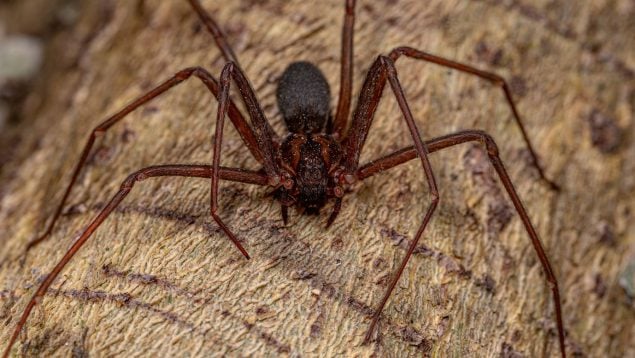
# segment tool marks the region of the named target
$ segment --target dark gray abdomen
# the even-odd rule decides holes
[[[287,67],[280,79],[276,93],[277,97],[278,105],[289,131],[295,133],[315,133],[322,130],[326,121],[330,114],[330,91],[329,86],[325,78],[319,69],[309,62],[294,62]]]

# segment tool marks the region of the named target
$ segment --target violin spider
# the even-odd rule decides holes
[[[485,146],[489,158],[523,223],[542,266],[552,291],[561,356],[565,357],[565,336],[557,281],[545,252],[499,156],[497,146],[492,137],[483,131],[466,130],[423,141],[416,125],[399,81],[395,62],[403,56],[457,70],[486,80],[501,88],[541,179],[556,191],[557,185],[546,178],[517,111],[507,82],[498,75],[408,47],[397,47],[385,55],[378,56],[367,73],[348,130],[347,123],[351,104],[353,72],[353,34],[355,18],[355,0],[346,0],[341,53],[341,85],[335,116],[331,114],[329,85],[320,70],[310,62],[294,62],[282,74],[276,93],[278,105],[290,134],[281,139],[271,127],[236,57],[220,27],[202,7],[198,0],[187,0],[213,37],[226,62],[218,81],[206,70],[200,67],[186,68],[129,104],[94,128],[89,137],[65,193],[44,234],[28,244],[27,251],[49,236],[84,165],[98,134],[105,132],[133,111],[191,77],[199,79],[218,101],[212,165],[162,165],[143,168],[131,174],[123,182],[120,189],[96,217],[43,281],[25,308],[4,351],[3,358],[8,356],[32,310],[62,270],[100,225],[128,194],[136,183],[151,177],[173,176],[211,178],[211,216],[241,253],[249,260],[249,254],[218,214],[218,180],[225,180],[269,187],[281,205],[281,215],[284,222],[288,220],[287,207],[298,206],[307,214],[317,214],[328,200],[334,199],[334,208],[327,221],[327,227],[333,223],[341,209],[342,200],[353,184],[418,157],[430,190],[430,202],[406,254],[392,278],[373,316],[364,341],[369,342],[382,311],[421,237],[439,202],[436,180],[428,158],[430,153],[467,142],[478,142]],[[386,82],[388,83],[397,102],[414,144],[362,165],[358,161]],[[237,129],[248,150],[263,167],[256,171],[219,166],[224,123],[226,115]],[[229,96],[232,79],[237,87],[249,115],[249,123]]]

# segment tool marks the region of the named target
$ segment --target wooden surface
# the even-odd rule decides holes
[[[254,258],[245,261],[209,217],[209,182],[201,179],[153,179],[140,183],[61,274],[42,303],[35,308],[13,352],[18,356],[321,356],[552,357],[558,353],[551,295],[530,241],[480,147],[466,144],[431,156],[441,195],[440,207],[385,310],[378,341],[368,347],[361,344],[371,315],[426,208],[427,190],[419,165],[414,162],[367,181],[345,199],[341,215],[331,229],[323,229],[327,216],[301,217],[293,212],[288,228],[282,225],[278,206],[262,188],[236,184],[222,184],[221,213]],[[560,282],[569,353],[592,357],[635,357],[635,309],[633,293],[635,269],[635,148],[633,140],[635,89],[635,4],[632,0],[538,1],[359,0],[355,40],[355,91],[374,57],[399,45],[408,45],[497,72],[509,80],[529,132],[547,172],[564,190],[557,194],[540,183],[499,89],[469,76],[409,60],[400,60],[398,70],[424,138],[470,128],[486,129],[497,141],[503,158],[546,248]],[[30,252],[23,266],[19,265],[22,251],[52,214],[91,128],[129,101],[185,66],[203,65],[217,76],[223,64],[218,51],[185,1],[84,1],[76,23],[53,38],[44,75],[29,99],[10,150],[5,150],[0,181],[0,342],[7,340],[22,309],[39,283],[129,172],[156,163],[210,163],[216,103],[203,86],[192,80],[140,110],[101,138],[51,239]],[[343,8],[341,1],[268,1],[202,2],[223,25],[275,129],[283,134],[274,95],[276,79],[291,60],[311,60],[325,72],[334,93],[338,93],[339,43]],[[362,157],[364,161],[411,143],[394,101],[386,91]],[[227,124],[223,164],[257,168],[234,129]]]

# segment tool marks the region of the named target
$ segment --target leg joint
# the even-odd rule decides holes
[[[394,62],[390,57],[383,55],[379,55],[378,58],[378,60],[382,66],[390,71],[391,70],[395,71],[394,70]]]
[[[508,90],[509,88],[507,87],[509,87],[505,79],[501,76],[495,73],[489,73],[489,79],[497,85],[503,87],[503,88]]]
[[[437,190],[436,191],[436,187],[431,194],[431,205],[435,207],[437,206],[440,200],[440,197]]]
[[[475,131],[475,132],[479,139],[479,141],[485,145],[487,152],[490,157],[498,157],[499,155],[499,151],[498,147],[493,138],[491,135],[484,131]]]
[[[189,78],[199,67],[189,67],[177,72],[173,77],[180,81],[183,81]]]
[[[236,66],[235,62],[231,61],[228,61],[223,67],[221,74],[222,72],[222,74],[226,72],[233,73],[234,73],[235,68]]]
[[[200,78],[204,78],[211,77],[211,74],[204,68],[200,66],[192,66],[194,67],[189,67],[182,70],[176,73],[174,77],[181,81],[185,80],[192,76],[192,75],[196,76]]]
[[[121,186],[121,190],[131,190],[137,180],[137,173],[139,172],[135,172],[127,177],[122,183]]]
[[[123,190],[128,190],[132,189],[132,188],[136,182],[142,181],[146,179],[150,176],[151,172],[148,171],[148,168],[145,169],[142,169],[135,172],[129,175],[123,182],[121,186],[122,191]]]
[[[397,59],[403,55],[408,53],[409,51],[413,51],[414,49],[404,46],[399,46],[401,47],[397,47],[390,51],[391,52],[387,56],[395,63]]]

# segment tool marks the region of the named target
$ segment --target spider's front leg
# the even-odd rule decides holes
[[[270,128],[255,94],[243,72],[234,62],[229,62],[224,67],[221,73],[220,80],[220,90],[218,96],[219,105],[217,115],[216,133],[213,154],[212,168],[214,173],[217,173],[220,166],[220,159],[224,122],[224,118],[231,104],[229,95],[231,80],[235,81],[252,120],[259,145],[267,158],[272,158],[269,162],[263,164],[268,180],[267,184],[273,187],[277,187],[285,184],[286,178],[280,175],[280,171],[275,161],[273,161],[273,139],[269,131]],[[236,237],[217,214],[218,208],[218,188],[219,176],[216,174],[211,177],[211,215],[223,230],[234,242],[238,242]],[[245,257],[249,257],[245,252]],[[269,169],[266,164],[270,165]]]
[[[332,128],[329,130],[336,138],[341,138],[345,130],[347,120],[349,113],[352,93],[353,71],[353,44],[356,0],[346,0],[345,7],[345,14],[342,32],[340,80],[340,89],[337,108]]]
[[[426,213],[405,256],[394,275],[381,301],[376,310],[365,338],[366,344],[370,341],[372,334],[383,309],[420,239],[439,201],[439,197],[435,178],[428,157],[428,150],[422,140],[413,118],[398,78],[394,63],[389,57],[379,56],[370,68],[360,93],[358,104],[354,113],[351,127],[344,141],[345,151],[344,166],[346,175],[357,178],[360,155],[387,80],[391,87],[414,142],[414,147],[418,157],[420,158],[429,188],[431,197],[431,202],[427,208]]]
[[[91,132],[82,152],[79,160],[71,176],[70,181],[56,210],[45,232],[27,245],[26,252],[47,238],[51,233],[75,184],[78,177],[85,164],[97,137],[106,132],[113,126],[125,118],[128,114],[190,78],[194,77],[199,79],[216,98],[219,92],[218,81],[202,67],[192,67],[180,71],[148,92],[142,95],[95,127]],[[233,102],[229,99],[228,113],[231,120],[248,148],[255,158],[261,163],[268,174],[274,173],[273,155],[261,148],[258,140],[259,136],[252,129]],[[252,116],[252,124],[256,120]]]
[[[481,70],[469,65],[451,60],[406,46],[393,49],[388,55],[395,63],[401,56],[405,56],[417,60],[433,63],[443,67],[454,69],[461,72],[473,75],[486,80],[500,87],[510,108],[516,123],[520,130],[532,159],[532,163],[536,168],[541,179],[550,186],[551,190],[559,191],[560,187],[546,176],[542,167],[539,163],[538,157],[526,131],[512,96],[510,88],[507,82],[504,78],[494,73]]]

